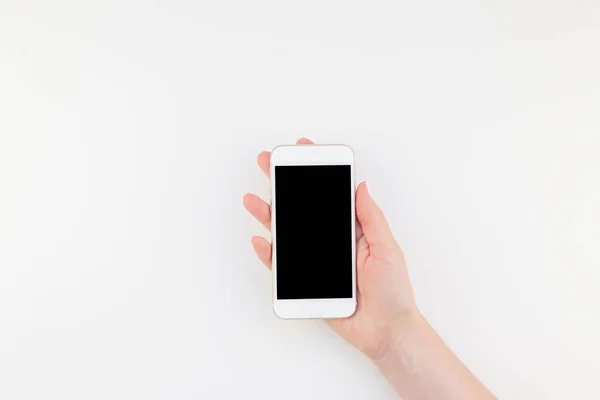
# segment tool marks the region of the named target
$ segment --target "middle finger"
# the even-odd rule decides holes
[[[271,211],[270,206],[266,202],[256,195],[249,193],[243,197],[243,203],[246,209],[261,223],[268,229],[271,230]]]

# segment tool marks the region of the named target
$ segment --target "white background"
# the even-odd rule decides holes
[[[268,193],[268,184],[254,163],[259,151],[306,136],[323,143],[348,143],[356,150],[358,179],[367,179],[405,251],[420,308],[463,361],[502,399],[596,398],[599,394],[600,244],[600,4],[594,0],[424,1],[86,1],[0,1],[0,399],[393,399],[394,392],[370,363],[319,321],[280,321],[270,311],[270,274],[253,255],[249,236],[266,231],[243,212],[241,198],[246,191]]]

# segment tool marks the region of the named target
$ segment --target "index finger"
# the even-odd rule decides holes
[[[265,174],[268,178],[270,174],[270,157],[271,153],[268,151],[263,151],[258,155],[257,162],[260,168]]]

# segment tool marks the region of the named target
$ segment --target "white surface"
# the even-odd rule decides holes
[[[273,149],[271,153],[270,177],[271,215],[272,260],[273,308],[274,312],[277,316],[285,319],[304,318],[341,318],[348,317],[354,314],[356,310],[356,247],[354,239],[356,235],[355,194],[355,156],[353,150],[348,145],[322,145],[281,145]],[[352,243],[351,247],[352,293],[351,298],[325,299],[278,300],[278,291],[277,276],[279,276],[277,254],[280,247],[277,241],[277,213],[278,201],[276,196],[278,180],[275,168],[284,165],[345,165],[350,166],[350,183],[347,187],[350,204],[348,216],[350,218]]]
[[[395,394],[369,362],[317,321],[279,321],[271,311],[269,274],[252,254],[249,235],[265,231],[242,210],[241,197],[245,191],[269,192],[266,180],[254,165],[257,152],[306,135],[320,142],[352,144],[357,154],[357,179],[367,179],[406,252],[419,305],[435,327],[470,368],[502,399],[596,398],[600,390],[598,377],[600,296],[599,253],[600,11],[595,1],[505,1],[492,4],[473,1],[380,2],[172,1],[156,2],[110,1],[4,1],[0,10],[0,399],[282,399],[392,399]]]

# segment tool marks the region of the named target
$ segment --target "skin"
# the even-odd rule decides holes
[[[326,320],[333,330],[372,360],[381,371],[403,399],[491,399],[495,398],[460,361],[426,321],[417,308],[403,253],[395,240],[383,213],[371,197],[365,181],[356,189],[357,241],[357,309],[355,314],[347,318]],[[257,196],[249,193],[243,197],[244,207],[261,223],[270,230],[271,216],[270,205]],[[254,236],[251,241],[258,258],[271,269],[271,245],[264,237]],[[270,153],[266,151],[259,154],[257,162],[260,168],[269,177]],[[296,144],[314,144],[309,139],[301,138]]]

